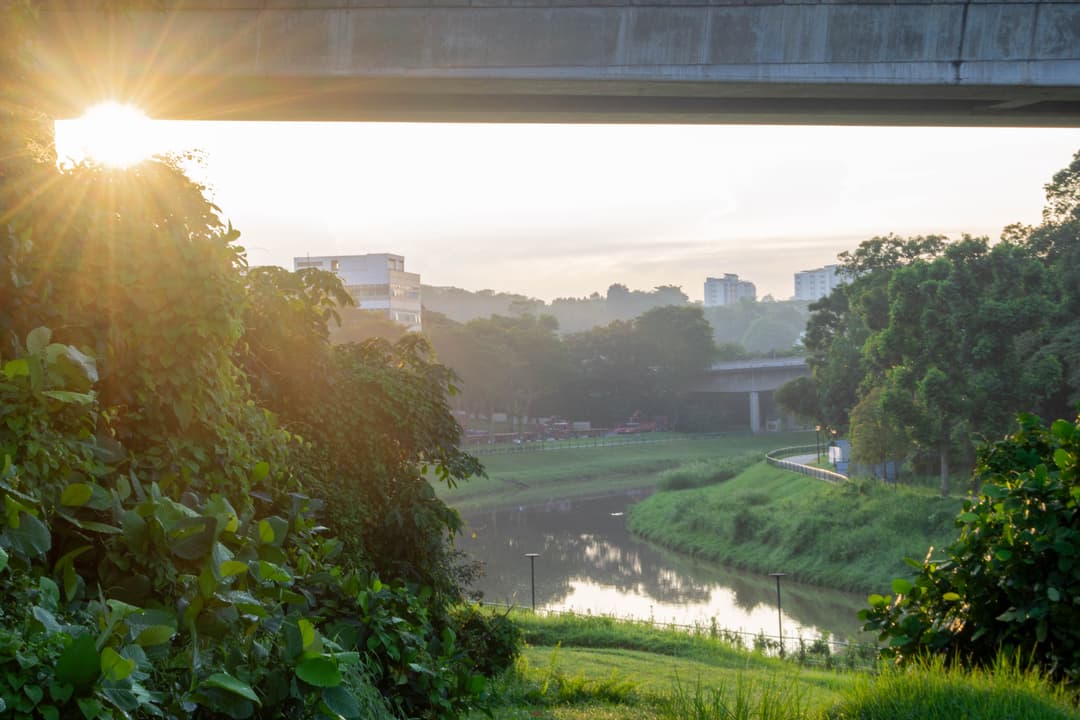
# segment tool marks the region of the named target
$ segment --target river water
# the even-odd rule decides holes
[[[530,561],[524,554],[534,552],[536,607],[707,627],[714,621],[718,627],[750,634],[778,634],[776,580],[766,574],[741,571],[682,557],[634,538],[625,527],[629,506],[647,496],[647,491],[631,491],[599,498],[552,501],[546,504],[464,514],[465,534],[457,540],[458,547],[486,564],[486,576],[475,585],[487,602],[504,602],[526,607],[531,604]],[[781,582],[783,636],[811,639],[826,633],[837,639],[859,639],[856,612],[865,605],[865,596],[799,584],[784,578]]]

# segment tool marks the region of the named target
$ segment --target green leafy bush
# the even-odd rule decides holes
[[[870,608],[859,612],[867,630],[874,630],[889,644],[888,653],[904,659],[928,652],[945,654],[960,661],[981,664],[992,663],[999,652],[1018,655],[1057,677],[1080,678],[1080,606],[1074,601],[1080,594],[1080,480],[1077,461],[1080,456],[1080,422],[1057,421],[1047,428],[1033,415],[1020,415],[1018,432],[981,450],[973,478],[982,487],[977,499],[966,502],[955,523],[961,532],[941,560],[910,561],[918,571],[913,580],[896,579],[891,587],[895,596],[870,595]]]
[[[427,463],[451,481],[479,468],[451,446],[457,428],[444,403],[450,377],[414,343],[333,350],[325,343],[308,351],[327,379],[318,388],[341,398],[324,409],[310,402],[298,413],[279,390],[264,391],[282,405],[274,415],[250,389],[266,379],[240,363],[263,356],[267,365],[279,350],[246,331],[245,314],[258,300],[250,296],[235,231],[221,223],[198,189],[170,164],[149,164],[127,174],[85,167],[56,175],[48,188],[14,214],[0,243],[0,341],[0,704],[17,717],[104,719],[135,717],[452,717],[484,700],[486,683],[446,617],[451,599],[461,596],[449,560],[457,516],[434,497],[422,474]],[[338,456],[349,443],[366,453],[357,473],[336,475],[358,455]],[[336,502],[353,516],[329,511],[319,494]],[[296,433],[302,419],[315,435],[309,440]]]
[[[510,612],[484,611],[478,606],[469,604],[455,608],[450,615],[450,620],[463,650],[471,660],[476,669],[486,677],[491,678],[511,667],[519,654],[523,640],[522,629],[507,617]]]

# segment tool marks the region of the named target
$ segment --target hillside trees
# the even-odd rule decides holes
[[[1079,156],[1047,186],[1047,209],[1040,227],[1010,226],[994,246],[985,238],[963,237],[952,242],[940,236],[872,238],[840,258],[852,281],[813,305],[805,341],[818,402],[816,419],[828,425],[852,431],[855,455],[878,455],[877,449],[858,448],[875,434],[857,423],[879,423],[879,412],[888,416],[887,427],[901,426],[910,457],[923,467],[937,466],[943,493],[948,493],[950,469],[970,461],[977,439],[1002,435],[1016,411],[1061,412],[1080,399],[1080,348],[1075,339],[1075,317],[1080,305],[1076,268],[1078,181]],[[779,393],[794,403],[807,396],[807,387],[796,393]],[[873,394],[876,411],[870,413],[867,399]],[[860,404],[865,412],[851,416]]]

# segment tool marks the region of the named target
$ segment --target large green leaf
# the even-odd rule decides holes
[[[214,494],[207,503],[203,514],[215,516],[216,517],[223,532],[235,533],[239,526],[239,515],[226,498],[220,495]]]
[[[44,352],[49,344],[52,337],[52,333],[51,329],[42,326],[30,331],[27,336],[26,341],[26,347],[28,352],[35,355]]]
[[[135,643],[142,647],[155,646],[169,642],[176,632],[175,628],[168,625],[151,625],[143,629],[135,638]]]
[[[80,507],[86,504],[92,496],[93,490],[91,485],[84,483],[73,483],[65,487],[61,494],[60,501],[61,505],[72,507]]]
[[[257,484],[261,482],[269,475],[270,469],[269,463],[263,461],[256,464],[253,468],[251,478],[253,483]]]
[[[260,560],[257,565],[259,578],[265,582],[291,583],[293,579],[291,575],[284,569],[277,565],[266,561]]]
[[[101,672],[100,658],[96,649],[94,639],[87,634],[74,639],[70,645],[64,650],[57,662],[54,675],[59,682],[69,684],[82,694],[95,684]]]
[[[83,353],[73,346],[57,344],[52,344],[47,349],[47,355],[49,359],[61,372],[66,380],[68,386],[75,386],[81,389],[87,389],[99,379],[95,359]]]
[[[105,647],[102,651],[100,658],[101,670],[105,677],[111,681],[120,681],[129,677],[136,667],[135,661],[122,656],[110,647]]]
[[[217,597],[223,601],[234,606],[236,610],[246,615],[250,615],[258,617],[265,617],[269,614],[266,606],[251,594],[243,591],[229,591],[227,592],[217,593]]]
[[[262,705],[257,695],[250,685],[239,680],[226,673],[215,673],[206,679],[203,683],[204,686],[218,688],[242,697],[260,705]]]
[[[176,523],[170,532],[171,550],[175,555],[187,560],[195,560],[205,557],[211,550],[215,540],[216,519],[212,517],[197,517],[180,520]]]
[[[273,543],[275,539],[275,535],[273,527],[267,520],[260,520],[258,524],[259,541],[267,545]]]
[[[248,570],[248,564],[243,562],[234,560],[226,560],[219,565],[219,573],[223,579],[225,578],[246,573]]]
[[[348,719],[360,717],[362,712],[358,702],[351,692],[339,685],[322,689],[322,698],[328,709],[341,717]]]
[[[324,656],[317,656],[304,659],[295,669],[296,675],[305,682],[316,687],[327,688],[339,686],[342,679],[339,669],[334,661]]]
[[[103,705],[99,700],[92,698],[80,698],[76,698],[76,702],[85,720],[96,720],[102,717],[105,710]]]
[[[105,534],[122,534],[121,528],[91,520],[86,520],[78,518],[67,512],[58,511],[57,515],[66,521],[82,529]]]
[[[308,620],[303,618],[298,621],[297,625],[301,633],[302,645],[302,650],[305,652],[311,651],[318,638],[318,632],[314,625]]]
[[[73,404],[89,405],[95,400],[94,395],[89,393],[80,393],[71,391],[57,390],[44,390],[41,394],[64,403]]]
[[[18,527],[10,526],[5,529],[0,537],[8,547],[27,557],[37,557],[49,551],[52,545],[50,532],[45,524],[36,517],[20,510],[17,514]]]
[[[30,375],[30,369],[28,361],[24,358],[19,358],[5,362],[2,370],[9,380],[18,377],[25,377]]]

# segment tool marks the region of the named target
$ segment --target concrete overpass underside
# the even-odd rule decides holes
[[[742,394],[746,396],[749,402],[749,424],[752,432],[760,432],[762,428],[762,414],[761,409],[763,395],[774,391],[785,383],[798,377],[810,375],[810,369],[803,357],[724,362],[714,364],[690,391],[702,393]]]
[[[920,0],[448,0],[161,0],[162,10],[134,9],[106,15],[86,0],[45,0],[37,58],[54,116],[71,117],[104,98],[132,102],[154,117],[178,119],[529,122],[870,124],[1080,126],[1080,2]]]

